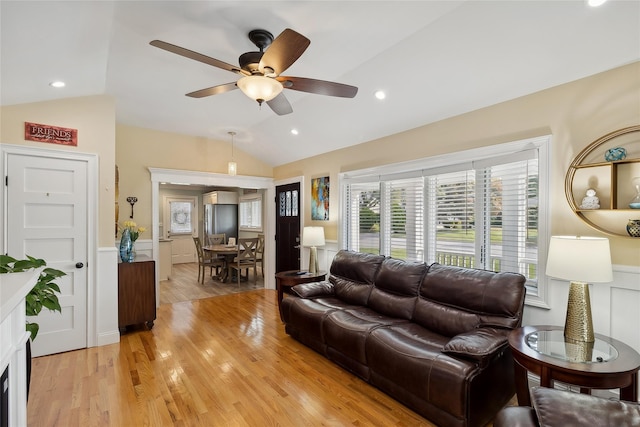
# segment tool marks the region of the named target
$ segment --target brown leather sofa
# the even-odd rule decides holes
[[[531,397],[533,408],[525,406],[521,407],[507,407],[500,411],[493,423],[494,427],[614,427],[640,427],[640,404],[608,399],[594,396],[547,388],[540,387],[531,389]]]
[[[402,261],[378,255],[341,251],[334,258],[327,281],[297,285],[291,289],[293,293],[282,301],[283,319],[288,334],[380,389],[439,426],[481,426],[490,422],[515,393],[513,361],[506,337],[511,330],[520,326],[525,294],[523,275]]]

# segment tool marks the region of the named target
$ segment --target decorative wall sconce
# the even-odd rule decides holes
[[[133,219],[134,217],[134,213],[133,209],[134,205],[138,200],[137,197],[129,196],[131,197],[127,197],[127,201],[131,206],[131,213],[130,218]]]

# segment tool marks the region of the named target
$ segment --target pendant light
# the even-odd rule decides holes
[[[237,171],[237,165],[235,161],[234,160],[234,137],[237,133],[233,131],[229,131],[228,133],[231,137],[231,161],[228,162],[228,174],[234,176],[236,175]]]

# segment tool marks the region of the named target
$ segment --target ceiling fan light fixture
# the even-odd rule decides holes
[[[263,102],[272,100],[282,92],[283,88],[282,84],[275,79],[260,75],[244,76],[237,81],[237,85],[244,94],[250,98],[255,100],[260,104]]]

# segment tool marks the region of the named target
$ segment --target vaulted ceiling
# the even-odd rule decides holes
[[[598,8],[590,8],[585,1],[280,1],[0,1],[0,102],[6,105],[108,93],[116,99],[116,115],[118,123],[227,141],[229,131],[236,131],[235,146],[275,166],[385,136],[548,88],[640,60],[640,1],[610,1]],[[253,29],[266,29],[276,36],[289,27],[312,40],[304,54],[286,71],[287,75],[340,82],[360,88],[355,99],[329,97],[285,89],[294,113],[280,116],[237,91],[197,99],[184,96],[188,92],[235,81],[240,76],[148,45],[156,38],[237,66],[240,53],[257,50],[246,35]],[[66,81],[66,87],[57,90],[48,84],[56,79]],[[388,96],[382,101],[373,97],[376,90],[384,90]]]

